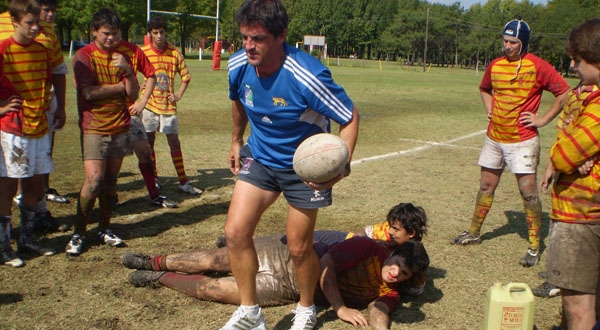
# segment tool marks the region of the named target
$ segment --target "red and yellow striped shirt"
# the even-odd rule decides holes
[[[588,85],[586,86],[579,84],[569,92],[568,99],[560,114],[557,119],[556,129],[561,130],[565,128],[568,123],[573,123],[579,116],[581,112],[581,107],[582,103],[587,97],[590,93],[599,89],[596,85]]]
[[[154,75],[154,69],[139,47],[123,40],[114,50],[107,52],[100,49],[93,42],[78,51],[73,59],[73,67],[78,98],[79,122],[80,127],[85,134],[106,134],[111,135],[123,133],[130,129],[130,115],[127,106],[134,101],[121,96],[92,101],[86,101],[80,93],[83,88],[91,86],[116,84],[125,79],[120,71],[113,66],[112,53],[117,52],[123,54],[129,61],[135,73],[141,72],[146,76]]]
[[[366,233],[369,238],[389,242],[390,240],[389,230],[390,226],[387,220],[377,224],[369,225],[364,228]],[[347,239],[355,236],[355,232],[349,232],[345,239]]]
[[[335,270],[337,274],[338,286],[342,297],[347,306],[353,308],[365,308],[368,304],[377,299],[387,305],[391,313],[398,305],[400,296],[396,285],[388,285],[383,279],[381,275],[382,267],[385,261],[389,256],[387,249],[376,242],[376,241],[366,237],[354,237],[337,244],[331,247],[328,252],[332,257],[336,264]]]
[[[28,45],[19,44],[14,38],[11,37],[0,42],[0,72],[11,82],[13,87],[23,100],[23,109],[19,112],[8,112],[1,117],[0,130],[13,134],[30,138],[38,138],[48,133],[48,122],[46,114],[50,107],[51,89],[51,78],[48,51],[43,45],[35,41]]]
[[[523,112],[537,113],[540,104],[543,91],[548,90],[556,96],[568,92],[570,87],[561,75],[547,62],[530,53],[526,53],[520,61],[509,61],[504,57],[493,60],[487,68],[479,88],[484,92],[493,92],[492,116],[488,126],[487,135],[492,140],[502,143],[516,143],[528,140],[538,135],[537,128],[533,127],[528,128],[518,120]]]
[[[144,52],[156,70],[156,84],[153,92],[149,100],[146,105],[146,109],[161,115],[174,115],[176,112],[176,103],[172,103],[168,101],[168,93],[174,93],[174,83],[175,75],[179,74],[184,83],[190,82],[191,78],[183,56],[176,47],[170,44],[163,50],[157,50],[151,43],[140,47]],[[141,90],[141,95],[145,92]]]
[[[40,21],[40,31],[35,40],[39,42],[46,47],[49,51],[51,69],[64,64],[64,58],[61,47],[60,41],[55,32],[53,24],[44,21]],[[0,13],[0,40],[7,39],[14,34],[14,27],[12,23],[11,17],[9,12]]]
[[[600,160],[597,160],[589,173],[585,175],[580,174],[577,168],[593,156],[597,155],[600,151],[600,90],[588,95],[582,104],[579,117],[570,125],[563,130],[559,132],[557,140],[550,150],[550,157],[555,169],[561,173],[554,183],[552,190],[552,208],[551,219],[558,221],[572,223],[600,223]]]

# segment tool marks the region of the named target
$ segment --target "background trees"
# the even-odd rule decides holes
[[[388,60],[401,60],[408,63],[422,64],[427,39],[427,64],[443,66],[451,65],[473,67],[478,64],[484,65],[499,54],[501,45],[499,38],[503,25],[518,14],[530,24],[532,30],[530,50],[548,60],[563,71],[568,68],[568,58],[563,50],[564,42],[571,28],[588,18],[600,16],[600,0],[549,0],[546,5],[534,4],[528,0],[488,0],[484,5],[476,4],[466,9],[457,1],[451,5],[432,4],[422,0],[283,0],[290,17],[288,41],[292,45],[303,42],[304,35],[321,35],[326,37],[329,56],[342,57],[354,55],[360,58]],[[57,29],[65,44],[72,40],[90,40],[89,23],[92,13],[101,6],[113,8],[119,13],[123,23],[123,38],[141,44],[145,33],[147,1],[141,0],[64,0],[59,2]],[[196,15],[216,16],[216,0],[152,0],[152,10],[175,11],[180,15],[164,15],[170,22],[169,39],[181,47],[183,51],[201,46],[210,47],[214,39],[216,23],[212,20],[202,20],[192,17]],[[235,12],[243,0],[220,0],[220,24],[219,39],[224,40],[224,49],[231,42],[236,42],[238,49],[241,44],[235,21]],[[5,3],[0,5],[0,10],[8,7]],[[426,17],[429,10],[429,25]]]

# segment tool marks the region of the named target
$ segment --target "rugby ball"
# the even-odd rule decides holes
[[[348,161],[349,150],[347,145],[343,139],[336,135],[327,133],[321,133],[312,136],[303,141],[298,147],[294,154],[293,161],[293,168],[297,175],[302,179],[310,182],[321,183],[329,181],[339,175],[344,169]]]

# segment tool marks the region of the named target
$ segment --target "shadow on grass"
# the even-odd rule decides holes
[[[15,303],[19,302],[23,300],[23,296],[21,294],[15,293],[2,293],[4,294],[0,294],[0,305],[6,305]]]
[[[528,240],[528,228],[525,213],[516,211],[505,211],[504,213],[507,219],[507,223],[504,225],[490,232],[484,233],[481,237],[482,240],[487,240],[514,233],[518,234],[526,243]],[[547,236],[548,236],[550,220],[548,212],[543,212],[540,229],[540,252],[543,252],[546,248],[544,241]]]
[[[443,292],[435,286],[434,279],[446,278],[446,271],[447,270],[435,267],[430,267],[427,271],[427,281],[424,292],[420,295],[417,296],[401,295],[401,304],[390,316],[390,320],[392,323],[409,324],[421,322],[425,320],[426,315],[421,311],[422,305],[434,303],[443,298]]]
[[[126,241],[133,238],[155,236],[173,227],[190,225],[200,222],[215,215],[226,214],[229,206],[229,197],[207,198],[201,199],[214,190],[233,185],[233,177],[229,169],[207,169],[198,171],[199,175],[189,178],[195,185],[205,191],[201,196],[177,193],[177,178],[160,178],[163,185],[160,193],[179,203],[179,208],[171,209],[163,209],[150,204],[143,180],[137,180],[118,184],[119,200],[119,206],[114,210],[110,228],[117,234]],[[70,227],[64,234],[48,236],[38,232],[39,241],[41,245],[53,248],[60,253],[64,248],[71,236],[76,217],[74,213],[69,215],[56,217],[60,224],[65,224]],[[98,222],[99,212],[97,200],[96,205],[89,218],[86,248],[100,244],[95,235],[96,229],[89,230],[89,226]],[[130,172],[120,172],[119,179],[135,176],[139,174]],[[134,190],[136,195],[139,195],[138,189],[143,189],[144,197],[127,198]],[[72,203],[77,203],[78,194],[69,194]],[[13,233],[13,237],[18,237],[20,228],[16,227]],[[196,205],[181,203],[187,200],[193,200]],[[26,256],[25,261],[38,256]],[[123,218],[115,221],[117,217]],[[198,198],[200,204],[196,203]]]
[[[205,191],[215,190],[232,185],[235,178],[228,168],[217,168],[215,169],[199,169],[195,171],[199,174],[197,176],[189,175],[194,171],[188,170],[188,180],[193,183],[195,187],[199,188]],[[117,188],[117,192],[135,191],[140,189],[147,190],[140,173],[124,172],[119,173],[119,179],[136,176],[140,176],[140,179],[123,182],[123,180],[119,180]],[[161,184],[161,194],[163,191],[169,193],[168,197],[177,192],[179,182],[177,177],[158,176]],[[191,198],[195,198],[198,196],[182,194],[177,194],[177,195],[187,197],[184,199]]]

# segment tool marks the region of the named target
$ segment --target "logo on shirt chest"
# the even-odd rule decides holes
[[[252,88],[250,85],[246,84],[244,86],[244,96],[245,104],[250,107],[254,107],[253,98],[254,98]]]
[[[275,106],[279,106],[283,107],[287,106],[287,102],[283,98],[279,97],[274,97],[272,98],[273,102],[274,107]]]

